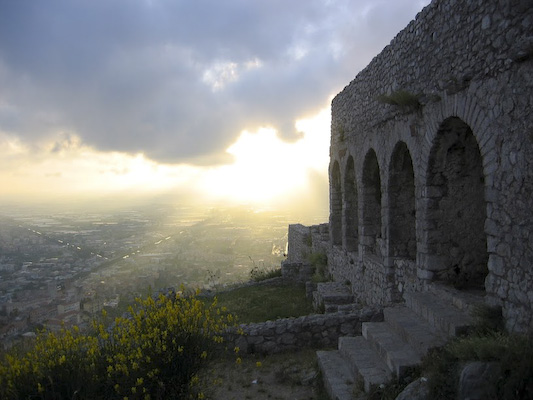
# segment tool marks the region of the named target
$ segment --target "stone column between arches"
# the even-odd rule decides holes
[[[344,174],[343,207],[343,245],[346,250],[350,252],[354,252],[358,251],[359,240],[358,233],[359,220],[358,213],[358,194],[353,156],[349,156]]]
[[[331,168],[330,177],[330,240],[333,245],[342,245],[342,204],[343,200],[341,182],[341,176],[339,164],[336,160]]]

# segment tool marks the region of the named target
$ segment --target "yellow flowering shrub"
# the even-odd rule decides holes
[[[139,299],[129,310],[129,316],[116,318],[107,328],[103,322],[93,323],[93,334],[81,334],[77,328],[70,330],[63,329],[58,333],[43,332],[37,337],[34,347],[22,356],[8,355],[0,364],[0,399],[34,398],[39,399],[148,399],[159,399],[184,395],[195,383],[196,371],[211,356],[217,344],[222,342],[222,332],[235,323],[233,315],[218,310],[215,301],[208,306],[193,296],[160,296],[156,299],[150,297],[143,300]]]

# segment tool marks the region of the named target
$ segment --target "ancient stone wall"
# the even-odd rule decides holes
[[[297,350],[312,347],[320,348],[336,346],[339,337],[346,336],[361,335],[362,322],[382,321],[383,315],[380,309],[364,308],[358,312],[344,313],[340,312],[328,314],[313,314],[296,318],[288,318],[252,324],[244,324],[239,327],[241,334],[233,331],[226,334],[226,342],[229,347],[239,347],[240,351],[248,353],[270,354]]]
[[[310,227],[304,226],[300,224],[289,225],[288,236],[288,246],[287,263],[306,263],[311,250],[312,239]]]
[[[367,303],[387,304],[399,300],[405,290],[422,290],[437,280],[461,290],[476,290],[485,293],[488,303],[501,305],[509,330],[523,331],[533,328],[533,5],[530,0],[434,0],[332,101],[330,185],[329,268],[336,280],[351,281],[354,294]]]

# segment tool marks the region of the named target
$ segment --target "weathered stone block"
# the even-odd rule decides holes
[[[493,254],[492,253],[489,257],[488,267],[491,272],[495,275],[500,277],[504,276],[505,272],[505,264],[503,258],[497,255]]]

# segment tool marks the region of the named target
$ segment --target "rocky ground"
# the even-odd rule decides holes
[[[315,350],[310,349],[297,352],[265,356],[253,355],[236,355],[212,362],[207,369],[200,374],[200,389],[206,399],[219,400],[240,400],[245,399],[264,400],[268,399],[277,400],[326,400],[327,396],[322,388],[317,366]]]

